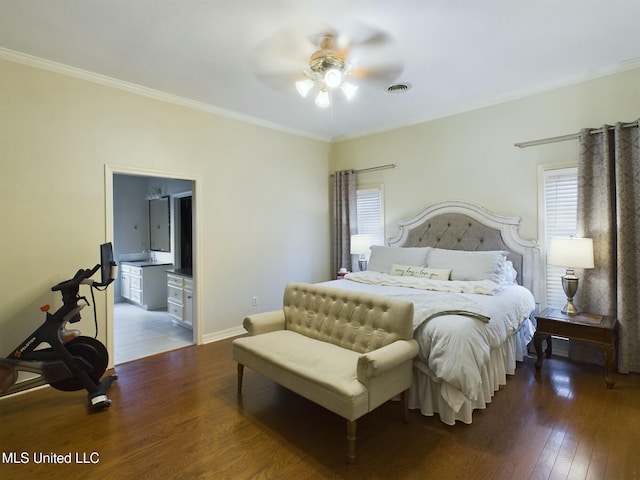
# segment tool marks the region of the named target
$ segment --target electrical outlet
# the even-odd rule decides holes
[[[252,304],[253,306],[257,306],[258,304],[258,297],[256,296],[255,295],[252,299]]]

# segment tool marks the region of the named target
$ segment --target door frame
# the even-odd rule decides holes
[[[201,224],[202,218],[198,206],[202,204],[201,194],[203,190],[201,177],[180,173],[125,166],[105,164],[105,234],[107,242],[113,241],[114,233],[113,186],[114,175],[118,174],[133,175],[148,177],[158,177],[182,180],[192,181],[192,204],[194,224],[193,229],[193,243],[194,261],[193,265],[194,297],[193,342],[198,345],[202,344],[202,329],[200,319],[200,296],[198,292],[200,288],[199,271],[202,257],[200,247],[204,243],[200,241]],[[115,292],[111,289],[106,289],[106,345],[109,355],[109,363],[108,368],[113,368],[114,364],[114,306]]]

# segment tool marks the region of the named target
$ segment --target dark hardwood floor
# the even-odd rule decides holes
[[[230,479],[592,479],[630,480],[640,478],[640,375],[618,375],[615,390],[606,389],[601,367],[571,363],[560,359],[545,360],[541,375],[536,376],[533,357],[525,360],[485,411],[475,411],[473,425],[444,426],[436,417],[425,417],[411,410],[409,424],[403,424],[399,402],[389,402],[359,420],[356,465],[346,464],[345,420],[246,369],[242,401],[236,395],[236,367],[231,358],[230,339],[211,344],[186,348],[117,366],[119,378],[110,391],[113,404],[109,410],[94,415],[86,412],[84,392],[61,392],[48,388],[0,400],[0,441],[2,453],[0,479],[50,478],[141,479],[201,478]],[[72,454],[72,464],[36,464],[41,454]],[[24,451],[28,464],[9,463],[10,451],[20,460]]]

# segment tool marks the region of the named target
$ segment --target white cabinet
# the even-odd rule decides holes
[[[190,328],[192,328],[193,322],[193,291],[194,291],[192,279],[184,278],[184,287],[183,291],[184,293],[183,300],[184,298],[183,309],[183,319],[185,324]]]
[[[126,299],[130,299],[130,279],[131,277],[129,267],[126,265],[120,265],[119,270],[120,274],[121,296]]]
[[[193,278],[171,273],[167,273],[167,309],[170,315],[175,322],[189,329],[193,329]]]
[[[130,302],[149,310],[158,309],[163,309],[167,307],[167,299],[165,290],[166,280],[165,274],[166,270],[172,268],[172,264],[147,264],[123,263],[120,265],[121,283],[121,295]]]

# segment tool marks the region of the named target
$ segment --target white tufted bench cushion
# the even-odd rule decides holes
[[[349,459],[353,462],[355,443],[355,420],[398,394],[405,392],[403,396],[406,418],[406,393],[412,381],[412,360],[418,353],[417,343],[412,337],[413,304],[407,301],[371,295],[311,284],[291,283],[286,286],[282,310],[248,316],[243,323],[250,336],[236,339],[233,343],[233,357],[238,363],[238,392],[241,393],[243,369],[245,365],[293,391],[347,419],[348,423]]]
[[[287,330],[283,330],[246,338],[252,341],[239,341],[235,346],[237,360],[291,390],[297,392],[330,410],[350,420],[356,419],[369,411],[367,387],[357,379],[357,369],[358,353],[326,342],[321,342]]]

